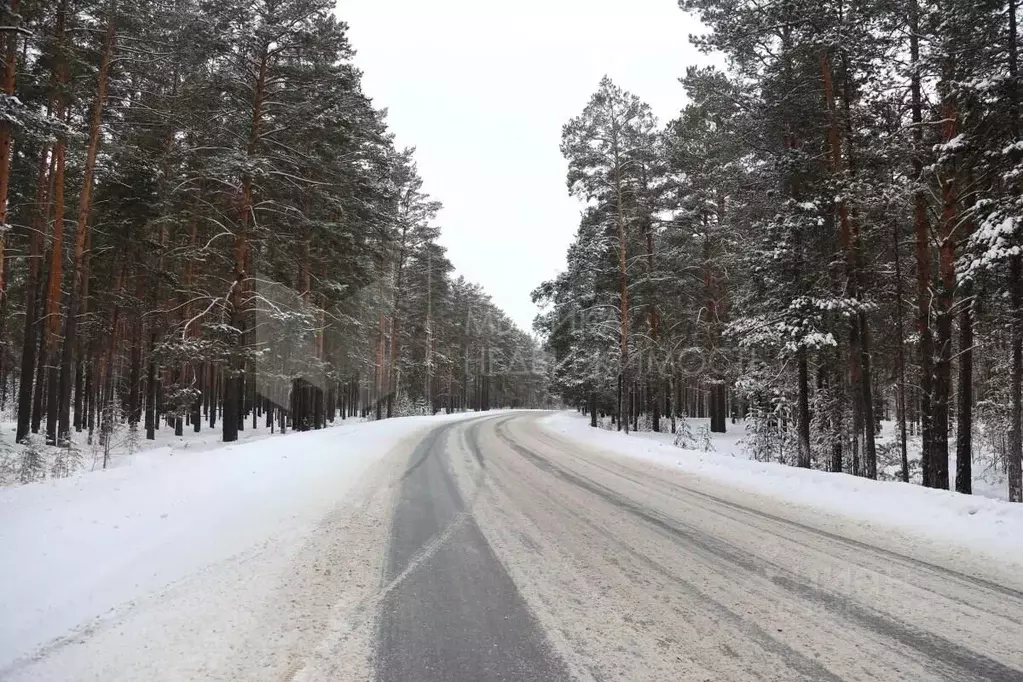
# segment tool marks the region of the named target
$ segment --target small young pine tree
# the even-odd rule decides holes
[[[698,447],[702,452],[714,452],[715,450],[712,440],[709,424],[701,426],[697,435]]]
[[[56,448],[53,459],[50,466],[50,474],[52,478],[65,478],[70,476],[81,468],[82,460],[82,454],[71,439],[67,438],[62,446]]]
[[[684,449],[696,449],[698,444],[688,420],[684,415],[678,422],[674,442],[674,446]]]
[[[30,435],[22,440],[22,449],[17,462],[17,480],[21,483],[29,483],[45,479],[45,459],[44,454],[36,440]]]

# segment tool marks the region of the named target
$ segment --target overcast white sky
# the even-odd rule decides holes
[[[559,151],[561,125],[581,111],[604,73],[651,104],[662,123],[675,116],[685,101],[679,79],[688,65],[708,61],[688,44],[688,34],[702,31],[699,22],[680,11],[673,0],[338,0],[337,14],[350,25],[350,39],[357,51],[356,63],[364,72],[364,88],[377,106],[389,108],[389,122],[400,146],[415,146],[426,191],[446,206],[439,218],[443,243],[458,273],[480,283],[503,310],[527,332],[537,311],[529,297],[531,290],[563,269],[565,252],[578,224],[580,205],[566,194],[565,165]]]

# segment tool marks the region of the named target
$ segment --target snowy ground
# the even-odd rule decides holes
[[[246,429],[243,442],[224,446],[215,430],[176,439],[165,428],[151,450],[117,457],[111,469],[0,489],[0,680],[284,680],[301,681],[373,679],[374,621],[388,548],[393,502],[411,455],[429,426],[479,416],[472,413],[347,424],[327,430],[270,437],[265,431]],[[1023,561],[1023,505],[747,460],[741,445],[742,429],[729,423],[727,434],[713,436],[714,453],[678,449],[668,434],[622,434],[590,428],[584,417],[560,412],[544,419],[544,428],[582,444],[577,459],[599,451],[674,479],[684,478],[722,499],[770,508],[775,515],[957,567],[968,575],[979,561],[1018,576]],[[499,443],[485,440],[481,460],[495,454]],[[679,514],[693,501],[684,496],[670,503]],[[456,450],[470,443],[465,433],[449,441]],[[533,477],[543,474],[518,461]],[[524,549],[519,561],[535,561]],[[640,499],[655,495],[640,487]]]
[[[186,423],[181,436],[174,436],[174,428],[161,419],[161,428],[155,430],[155,440],[145,440],[145,431],[141,427],[133,434],[125,425],[118,423],[111,439],[107,468],[116,468],[124,466],[148,466],[153,462],[180,451],[199,452],[222,447],[220,422],[211,430],[205,420],[199,433]],[[100,444],[98,431],[94,433],[90,444],[87,431],[72,431],[72,440],[78,461],[74,475],[103,469],[104,447]],[[7,459],[7,468],[0,461],[0,485],[17,484],[14,459],[20,454],[21,446],[13,446],[16,428],[13,414],[4,414],[0,420],[0,459]],[[260,418],[254,429],[250,418],[239,433],[238,443],[246,443],[282,435],[278,427],[272,430],[265,425],[265,418]],[[51,477],[50,465],[58,449],[42,445],[44,439],[42,433],[32,436],[44,455],[45,465],[41,474],[43,478]],[[345,420],[337,419],[327,427],[332,428],[363,422],[361,418],[351,417]]]
[[[984,450],[983,439],[975,433],[974,442],[973,483],[973,495],[1003,500],[1007,499],[1007,480],[999,458]],[[714,453],[734,458],[751,459],[750,453],[744,442],[747,437],[746,425],[743,420],[727,422],[727,431],[723,434],[709,433],[710,420],[706,418],[688,418],[688,422],[694,439],[699,443],[702,433],[707,433]],[[881,427],[876,439],[879,455],[879,473],[882,479],[895,480],[901,476],[900,456],[897,447],[897,424],[889,420],[881,421]],[[917,484],[921,483],[921,437],[911,433],[907,439],[907,452],[910,463],[911,480]],[[644,430],[630,434],[637,438],[672,445],[675,437],[669,433],[655,433],[649,430],[650,424],[641,425]],[[955,439],[954,432],[950,438],[950,488],[954,489],[954,479],[956,468]],[[603,429],[611,431],[616,430],[609,417],[605,417],[600,423]],[[669,421],[664,419],[661,426],[666,432],[669,428]]]
[[[119,679],[148,679],[147,665],[160,665],[161,679],[213,679],[210,671],[188,669],[184,657],[177,661],[181,674],[168,674],[176,652],[182,657],[208,634],[239,660],[234,669],[247,664],[242,649],[231,651],[234,642],[250,641],[254,627],[277,633],[294,633],[305,626],[272,629],[262,619],[281,617],[281,606],[268,600],[270,594],[286,594],[291,576],[284,573],[304,554],[311,574],[324,553],[345,554],[346,535],[381,531],[364,527],[374,515],[355,513],[388,484],[364,485],[381,459],[401,451],[400,444],[442,420],[472,418],[470,414],[403,418],[263,439],[247,429],[248,442],[216,446],[215,431],[188,437],[121,460],[116,468],[0,490],[0,679],[111,679],[109,665],[116,661]],[[156,663],[146,652],[149,647],[165,652]],[[386,502],[377,505],[380,516],[386,514]],[[282,651],[297,647],[283,642]],[[362,581],[374,583],[373,573]]]
[[[713,451],[685,450],[674,446],[671,434],[641,432],[628,435],[590,427],[587,417],[563,411],[542,422],[546,428],[597,449],[644,460],[710,479],[731,488],[781,499],[789,503],[860,521],[881,535],[886,528],[904,531],[909,536],[950,553],[972,553],[1023,565],[1023,506],[978,495],[970,496],[895,482],[873,481],[848,475],[800,469],[782,464],[752,461],[741,447],[742,429],[729,423],[727,434],[712,434]],[[702,426],[701,420],[692,420],[694,433]]]

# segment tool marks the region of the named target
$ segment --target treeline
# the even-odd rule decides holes
[[[453,276],[434,223],[439,206],[423,193],[411,150],[396,150],[383,115],[363,93],[344,25],[333,16],[333,0],[7,0],[2,14],[3,106],[0,116],[0,272],[0,404],[16,406],[18,442],[42,430],[49,445],[70,443],[72,431],[144,426],[149,439],[164,420],[177,430],[221,427],[224,441],[234,441],[250,417],[284,428],[309,429],[348,415],[375,416],[538,404],[545,400],[543,373],[532,338],[515,327],[478,287]]]
[[[716,431],[724,431],[729,416],[745,416],[753,454],[807,467],[919,481],[928,486],[972,492],[974,457],[982,450],[1008,482],[1008,498],[1021,502],[1021,440],[1023,177],[1016,1],[945,2],[681,0],[681,8],[699,17],[709,30],[694,43],[724,56],[725,69],[689,68],[682,81],[690,101],[679,117],[660,128],[646,105],[605,79],[583,112],[564,127],[562,150],[569,164],[569,190],[588,202],[563,275],[539,288],[533,297],[550,308],[537,322],[555,356],[558,388],[568,401],[611,416],[624,429],[647,422],[657,431],[663,414],[707,412]],[[895,442],[878,442],[882,417],[897,423]]]

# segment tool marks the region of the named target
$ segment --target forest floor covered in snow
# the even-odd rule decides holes
[[[882,533],[886,527],[901,530],[911,537],[948,553],[971,552],[1023,565],[1023,506],[996,499],[997,482],[975,476],[975,488],[992,495],[966,495],[893,481],[875,481],[849,475],[802,469],[775,462],[752,461],[743,441],[747,437],[744,425],[728,423],[726,434],[709,434],[708,420],[692,419],[688,421],[698,446],[694,448],[676,447],[673,434],[642,431],[627,435],[610,430],[609,422],[597,429],[590,427],[588,417],[563,411],[543,421],[544,427],[594,448],[682,470],[736,489],[777,498],[789,503],[856,520]],[[891,425],[886,423],[881,442],[890,437]],[[708,439],[712,449],[703,451]],[[954,474],[954,458],[950,465]]]
[[[211,429],[205,420],[197,433],[190,424],[185,424],[181,436],[175,435],[173,426],[161,419],[153,440],[147,440],[142,424],[135,431],[119,421],[115,423],[108,447],[103,443],[98,428],[90,435],[87,430],[71,431],[71,448],[44,445],[45,423],[39,434],[30,435],[31,446],[40,455],[34,471],[25,471],[26,445],[14,444],[16,425],[13,414],[1,414],[0,419],[0,486],[80,475],[105,468],[112,469],[122,467],[147,467],[167,456],[182,452],[202,452],[223,447],[220,421]],[[291,433],[290,429],[282,434],[279,428],[266,427],[265,419],[259,418],[254,426],[250,418],[239,432],[236,444],[247,443],[272,437],[277,438]],[[344,420],[337,418],[327,428],[334,428],[363,422],[361,417],[350,417]],[[61,458],[65,459],[66,467],[61,466]]]
[[[709,418],[686,418],[690,435],[689,447],[679,446],[684,448],[747,460],[754,459],[745,420],[727,421],[725,433],[711,433]],[[974,435],[973,494],[994,499],[1006,500],[1008,491],[1006,473],[1000,456],[987,451],[984,439]],[[876,439],[880,480],[899,480],[901,475],[901,455],[898,447],[897,422],[882,420]],[[677,445],[676,436],[670,433],[670,420],[662,417],[661,432],[652,432],[649,420],[640,423],[641,430],[629,434],[634,437],[669,445]],[[909,434],[907,441],[907,454],[910,464],[910,481],[919,484],[922,480],[921,457],[921,439],[918,432]],[[949,454],[950,488],[954,488],[956,465],[955,439],[953,434],[949,441]],[[607,431],[615,431],[616,427],[608,416],[598,420],[600,428]],[[677,423],[680,430],[684,420],[679,419]],[[813,467],[822,468],[822,462]],[[773,455],[770,460],[777,461]]]
[[[273,620],[286,617],[279,606],[265,607],[271,593],[280,594],[293,577],[286,573],[303,555],[312,573],[325,552],[340,552],[386,514],[356,513],[386,486],[365,486],[364,477],[402,442],[443,421],[477,416],[466,413],[432,417],[409,417],[271,437],[265,430],[245,430],[246,441],[224,445],[215,431],[185,435],[178,442],[163,428],[155,447],[132,456],[120,455],[109,469],[0,489],[0,679],[108,679],[105,666],[114,664],[139,679],[149,679],[157,665],[161,679],[210,679],[203,671],[187,668],[188,648],[206,637],[237,659],[236,668],[244,671],[246,665],[286,665],[279,661],[247,661],[241,647],[254,630],[295,633],[305,626],[273,629]],[[167,652],[178,652],[181,662],[169,664]],[[295,643],[281,642],[281,651],[299,648]],[[357,578],[374,584],[375,573]],[[159,659],[149,655],[150,649],[163,651]]]

